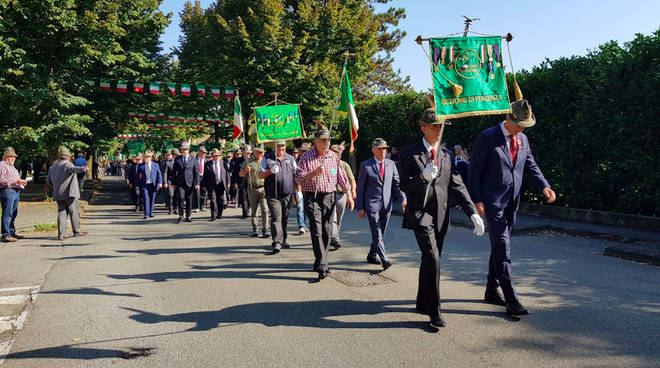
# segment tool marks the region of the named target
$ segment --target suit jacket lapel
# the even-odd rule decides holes
[[[423,143],[422,142],[418,142],[417,149],[418,153],[417,157],[420,162],[422,166],[422,168],[426,167],[430,159],[429,154],[426,149]]]
[[[513,165],[510,152],[508,148],[507,141],[508,137],[504,136],[504,134],[499,126],[498,127],[498,135],[500,142],[498,142],[498,146],[499,148],[503,153],[506,158],[506,161],[509,166],[509,167],[513,168]]]

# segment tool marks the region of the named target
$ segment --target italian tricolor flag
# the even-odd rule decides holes
[[[234,110],[233,136],[232,141],[236,141],[243,131],[243,119],[241,110],[240,101],[238,96],[235,97]]]
[[[197,84],[196,86],[197,90],[201,96],[205,96],[206,90],[205,85],[203,85]]]
[[[100,83],[100,88],[105,90],[109,90],[111,89],[110,82],[106,80],[101,80]]]
[[[127,91],[127,84],[123,81],[119,80],[117,84],[117,91],[121,93],[126,93]]]
[[[135,83],[133,84],[134,88],[133,87],[134,92],[140,93],[144,92],[144,84],[142,83]]]
[[[221,92],[220,87],[216,86],[211,86],[211,90],[212,94],[215,98],[219,98],[221,96]]]
[[[176,84],[174,83],[167,83],[167,86],[172,95],[176,95]]]
[[[225,87],[225,97],[230,98],[234,97],[234,89],[231,87]]]
[[[186,96],[190,96],[191,92],[191,85],[189,84],[181,84],[181,95]]]
[[[348,113],[349,128],[351,133],[351,144],[350,151],[352,152],[354,149],[354,141],[357,139],[359,126],[358,119],[355,111],[354,106],[351,87],[348,74],[344,65],[344,69],[343,73],[345,76],[341,83],[340,89],[341,95],[340,103],[336,110],[341,111]]]
[[[160,93],[160,84],[157,82],[153,82],[151,83],[150,84],[150,90],[149,90],[151,94],[159,95]]]

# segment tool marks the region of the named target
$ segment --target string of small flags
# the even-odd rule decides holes
[[[218,99],[223,96],[230,99],[235,97],[235,88],[231,86],[222,86],[218,84],[209,85],[196,83],[186,83],[154,82],[145,83],[141,82],[133,82],[121,80],[99,79],[86,79],[85,83],[90,86],[96,86],[98,82],[99,88],[108,91],[115,91],[119,93],[126,93],[130,92],[137,93],[143,93],[147,92],[154,95],[160,95],[163,90],[167,95],[168,91],[172,96],[180,95],[181,96],[190,96],[194,94],[205,98],[208,94]],[[255,93],[259,96],[264,96],[265,92],[262,88],[257,88]],[[247,91],[243,93],[249,97],[251,92]]]
[[[209,127],[209,124],[201,123],[196,123],[182,122],[153,122],[143,123],[150,128],[163,129],[171,128],[188,129],[204,129]],[[110,122],[109,125],[113,128],[135,127],[139,127],[142,125],[138,123],[120,123]],[[224,121],[215,125],[219,127],[228,127],[231,125],[228,121]]]
[[[202,115],[190,115],[186,116],[181,114],[176,114],[160,112],[158,113],[134,112],[128,112],[128,118],[132,119],[136,118],[140,120],[156,121],[157,120],[166,120],[170,122],[180,121],[181,122],[196,122],[200,123],[205,122],[209,124],[213,124],[230,123],[230,117],[225,116],[223,119],[218,116]]]

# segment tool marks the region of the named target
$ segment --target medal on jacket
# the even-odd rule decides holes
[[[487,45],[488,63],[488,73],[490,77],[490,79],[495,79],[495,77],[493,67],[493,49],[492,45]]]
[[[499,45],[495,44],[497,45],[492,46],[494,47],[494,58],[496,62],[495,65],[497,67],[501,67],[500,58],[501,58],[501,54],[499,49]]]

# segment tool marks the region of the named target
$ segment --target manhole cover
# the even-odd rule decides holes
[[[345,271],[343,272],[333,272],[329,274],[329,276],[342,283],[348,286],[353,287],[360,287],[380,285],[389,284],[396,282],[391,279],[381,275],[377,273],[366,272],[360,271]]]

